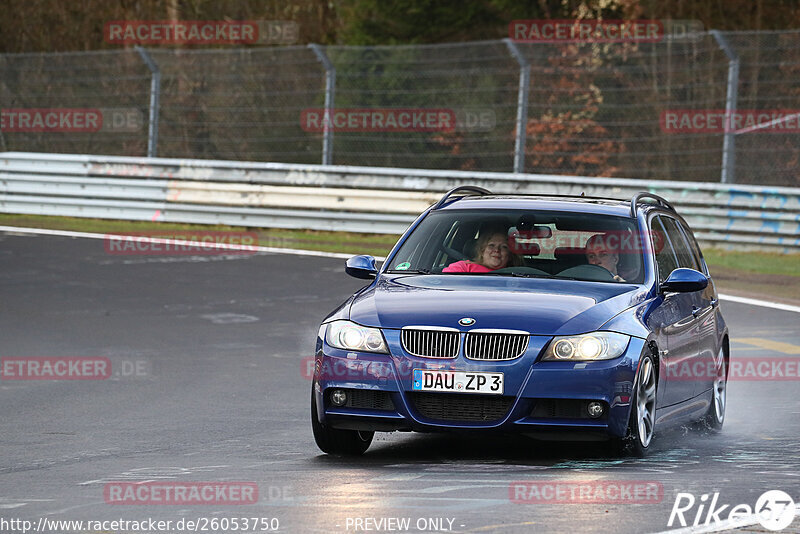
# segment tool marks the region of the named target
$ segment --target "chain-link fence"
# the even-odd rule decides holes
[[[4,114],[0,137],[0,150],[322,163],[324,152],[332,164],[543,173],[800,186],[800,129],[792,112],[800,113],[800,31],[783,32],[703,32],[646,43],[515,43],[504,40],[434,45],[355,47],[288,47],[201,50],[132,48],[111,52],[0,55],[0,106]],[[65,119],[66,127],[35,127],[45,110],[92,109],[102,114],[102,127],[79,129]],[[388,127],[387,110],[433,110],[445,117],[443,127]],[[770,115],[770,125],[743,123],[730,128],[708,127],[709,115],[726,110],[757,110]],[[327,106],[333,113],[344,109],[343,123],[310,123],[308,118]],[[378,109],[380,124],[358,121]],[[775,109],[785,114],[776,123]]]

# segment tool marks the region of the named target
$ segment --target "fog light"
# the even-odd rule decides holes
[[[604,412],[603,404],[599,402],[593,401],[588,404],[587,409],[589,417],[594,418],[598,418],[602,416]]]
[[[332,391],[330,396],[331,402],[336,407],[343,406],[347,400],[347,396],[344,390],[336,389]]]

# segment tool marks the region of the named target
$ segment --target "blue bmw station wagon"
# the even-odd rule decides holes
[[[372,281],[325,318],[318,332],[311,400],[312,431],[319,449],[330,454],[362,454],[369,446],[376,431],[412,431],[511,432],[542,439],[607,441],[617,453],[645,455],[658,429],[701,419],[713,430],[721,429],[725,415],[729,342],[716,291],[700,249],[687,223],[665,199],[649,193],[637,193],[630,201],[576,196],[495,195],[479,187],[459,186],[418,217],[395,246],[379,270],[371,256],[355,256],[346,262],[347,274]]]

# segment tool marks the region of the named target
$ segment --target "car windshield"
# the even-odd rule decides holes
[[[582,213],[522,210],[459,210],[451,209],[431,212],[404,242],[387,269],[388,273],[405,273],[542,277],[618,283],[642,283],[643,277],[642,242],[635,220],[625,217]]]

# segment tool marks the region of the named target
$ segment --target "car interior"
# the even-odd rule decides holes
[[[614,276],[603,268],[588,263],[585,245],[591,236],[608,232],[633,237],[632,223],[621,223],[619,217],[598,216],[594,214],[534,213],[526,212],[520,215],[490,216],[473,212],[438,223],[424,242],[418,242],[406,260],[417,266],[431,266],[427,270],[435,274],[441,273],[444,268],[454,262],[475,259],[477,243],[483,232],[495,232],[499,228],[507,228],[509,250],[519,258],[520,265],[499,269],[494,272],[538,276],[555,276],[585,280],[612,281]],[[641,252],[633,253],[619,253],[618,271],[626,281],[635,283],[641,279]]]

